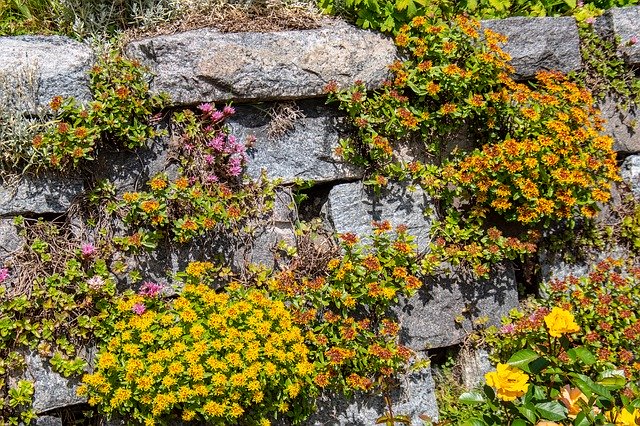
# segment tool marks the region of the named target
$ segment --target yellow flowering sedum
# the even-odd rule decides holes
[[[529,376],[517,368],[506,364],[498,363],[496,371],[490,372],[485,375],[485,378],[488,385],[496,389],[497,397],[505,401],[511,401],[523,395],[527,392],[529,384],[528,385]]]
[[[544,320],[551,336],[556,337],[560,337],[564,334],[578,332],[580,328],[575,321],[575,319],[572,313],[564,309],[555,306],[548,315],[544,317]]]

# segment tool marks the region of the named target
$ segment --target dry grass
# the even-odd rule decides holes
[[[182,2],[191,1],[192,3],[183,5],[185,12],[175,20],[169,23],[160,24],[151,28],[126,30],[125,37],[127,41],[137,40],[141,38],[172,34],[202,28],[212,28],[221,32],[269,32],[291,30],[300,30],[317,28],[332,19],[323,15],[310,3],[299,3],[289,4],[282,0],[271,0],[264,4],[254,4],[247,6],[228,3],[224,0],[181,0]]]
[[[305,118],[303,111],[297,106],[295,102],[281,102],[274,105],[269,111],[270,120],[267,131],[268,137],[271,139],[277,139],[283,136],[295,127],[296,121]]]

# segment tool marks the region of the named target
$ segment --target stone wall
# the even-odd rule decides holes
[[[260,230],[258,242],[251,247],[239,247],[235,257],[269,264],[273,262],[270,249],[280,240],[293,239],[293,222],[298,219],[290,207],[291,195],[286,186],[299,178],[315,180],[316,186],[310,190],[315,213],[337,232],[367,233],[371,220],[390,219],[395,225],[405,223],[424,248],[433,218],[422,213],[432,203],[425,194],[396,184],[381,194],[370,193],[362,183],[363,171],[342,162],[333,153],[342,132],[340,116],[334,105],[326,106],[322,88],[333,79],[343,88],[360,79],[373,89],[387,76],[387,66],[399,56],[391,39],[337,21],[315,30],[227,34],[205,29],[129,42],[124,51],[131,57],[138,59],[156,73],[151,90],[170,94],[176,106],[190,106],[205,102],[233,102],[238,111],[230,123],[233,133],[241,137],[257,136],[247,173],[256,178],[264,169],[269,177],[282,179],[283,185],[272,221]],[[427,350],[459,344],[481,316],[494,324],[518,303],[516,275],[512,264],[506,264],[494,270],[490,279],[482,282],[460,275],[430,280],[412,299],[403,301],[396,313],[401,321],[403,342],[425,357]],[[0,74],[33,88],[32,102],[15,102],[16,110],[27,115],[46,105],[54,95],[73,96],[82,101],[90,99],[86,75],[96,57],[89,46],[61,37],[24,37],[0,37]],[[512,55],[518,78],[528,79],[541,69],[557,69],[568,73],[581,68],[577,26],[573,18],[514,18],[482,23],[510,37],[505,50]],[[11,222],[14,216],[64,215],[84,190],[87,176],[81,174],[24,179],[0,187],[0,266],[20,247],[20,238]],[[166,142],[132,152],[108,152],[98,159],[94,175],[112,179],[120,193],[142,187],[147,178],[167,168]],[[601,105],[618,152],[623,159],[623,177],[639,196],[640,192],[640,138],[635,112],[621,113],[609,99]],[[39,413],[78,403],[73,383],[61,380],[41,359],[32,356],[28,375],[36,381],[35,407]],[[351,403],[326,397],[310,424],[371,425],[381,413],[384,401],[369,397]],[[438,416],[430,370],[426,368],[402,378],[402,386],[395,395],[399,412],[411,414],[417,423],[417,415]],[[640,46],[623,43],[640,32],[640,7],[611,10],[597,22],[598,29],[621,36],[621,51],[630,65],[640,65]],[[190,259],[204,260],[220,247],[193,247],[186,249],[167,248],[161,255],[142,264],[150,278],[161,281]],[[274,137],[270,130],[271,113],[284,103],[299,116],[288,131]],[[41,424],[61,424],[60,418],[42,417]]]

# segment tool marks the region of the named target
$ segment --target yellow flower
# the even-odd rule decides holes
[[[572,313],[559,307],[553,307],[552,312],[543,318],[549,330],[549,334],[554,337],[561,337],[563,334],[576,332],[580,330],[579,326],[576,324],[575,319]]]
[[[635,408],[633,412],[630,412],[626,409],[615,409],[607,413],[607,420],[611,421],[617,426],[637,426],[640,422],[640,410]]]
[[[581,412],[581,408],[577,401],[581,400],[585,403],[589,403],[587,397],[577,388],[572,388],[568,384],[561,389],[559,401],[567,407],[568,411],[568,417],[572,419],[576,418],[577,414]]]
[[[527,392],[529,384],[527,382],[529,378],[527,375],[520,370],[507,364],[498,363],[496,371],[487,373],[485,377],[487,384],[497,390],[497,397],[505,401],[511,401],[523,395]]]

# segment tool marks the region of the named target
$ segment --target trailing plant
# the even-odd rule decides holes
[[[160,117],[154,114],[165,105],[167,100],[166,95],[151,95],[149,91],[149,73],[136,61],[127,59],[113,51],[100,58],[97,65],[93,67],[90,73],[90,84],[93,100],[85,105],[72,98],[55,97],[49,104],[55,116],[44,132],[34,137],[33,144],[36,158],[49,167],[62,170],[78,166],[82,160],[93,160],[96,152],[103,144],[111,144],[121,148],[133,148],[142,146],[160,134],[153,124]]]
[[[172,150],[179,164],[178,176],[170,180],[166,174],[157,175],[147,182],[150,192],[125,192],[119,205],[123,212],[125,223],[134,228],[136,241],[130,237],[118,240],[124,248],[138,248],[147,235],[150,248],[166,232],[178,242],[185,242],[220,227],[228,228],[239,223],[244,219],[257,216],[273,208],[274,184],[263,176],[257,182],[245,175],[247,145],[230,134],[224,120],[236,111],[229,105],[218,111],[212,104],[202,104],[198,113],[187,110],[175,114],[173,118]],[[247,143],[252,144],[251,138]]]
[[[433,229],[432,240],[438,243],[431,247],[433,262],[452,259],[469,263],[479,275],[485,275],[491,262],[510,259],[535,251],[538,236],[537,230],[559,220],[572,221],[576,216],[594,217],[598,202],[606,202],[610,197],[609,181],[619,180],[611,138],[601,135],[602,121],[593,107],[590,93],[558,72],[538,73],[536,85],[517,84],[510,75],[509,57],[498,46],[507,39],[487,29],[481,41],[479,23],[463,16],[446,25],[435,18],[417,17],[399,31],[395,43],[406,51],[409,60],[391,65],[393,76],[380,91],[368,95],[361,84],[340,93],[334,84],[327,87],[333,98],[339,100],[357,128],[357,137],[344,140],[338,151],[348,160],[368,167],[373,176],[368,182],[375,186],[384,186],[390,178],[412,180],[439,202],[441,219]],[[512,222],[521,238],[504,238],[503,232],[489,231],[488,223],[497,221]],[[470,133],[470,146],[457,148],[447,157],[447,150],[462,127]],[[440,260],[439,253],[448,255]]]
[[[17,222],[22,229],[25,245],[8,266],[0,270],[0,416],[11,424],[18,424],[18,417],[27,424],[34,417],[29,408],[34,386],[19,382],[16,388],[12,388],[9,377],[20,373],[25,366],[25,354],[34,353],[49,361],[54,370],[65,376],[81,373],[88,366],[78,350],[93,340],[97,326],[101,320],[100,311],[110,304],[111,297],[115,294],[115,280],[107,268],[105,247],[82,242],[58,224],[41,221],[29,221],[18,218]]]

